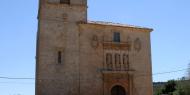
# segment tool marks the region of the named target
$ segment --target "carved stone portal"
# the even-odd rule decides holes
[[[125,89],[125,95],[132,95],[132,90],[133,92],[132,85],[133,87],[132,79],[131,75],[129,73],[125,72],[115,71],[117,72],[113,72],[109,71],[111,72],[107,71],[109,72],[103,72],[104,78],[104,95],[112,95],[114,94],[113,89],[115,86],[121,86],[123,88],[123,92]],[[118,95],[123,95],[123,93],[122,93]]]

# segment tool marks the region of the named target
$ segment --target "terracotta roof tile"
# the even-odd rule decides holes
[[[131,25],[125,24],[115,23],[111,22],[97,21],[88,21],[87,24],[94,24],[107,25],[115,26],[128,27],[134,28],[147,29],[153,31],[153,29],[151,28],[144,27]]]

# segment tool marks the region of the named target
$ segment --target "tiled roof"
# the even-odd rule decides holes
[[[97,24],[102,25],[107,25],[116,26],[127,27],[136,28],[143,29],[147,29],[153,31],[153,29],[151,28],[144,27],[131,25],[125,24],[115,23],[111,22],[97,21],[88,21],[88,24],[95,24],[99,25]]]

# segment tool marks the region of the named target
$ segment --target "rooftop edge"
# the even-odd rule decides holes
[[[154,29],[150,28],[138,26],[126,24],[116,23],[111,22],[97,21],[87,21],[87,23],[82,22],[84,23],[80,22],[80,24],[92,24],[103,25],[114,26],[125,27],[134,28],[143,29],[150,30],[151,33],[153,30]]]

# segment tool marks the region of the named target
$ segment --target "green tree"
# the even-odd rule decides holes
[[[177,83],[177,89],[174,93],[173,95],[190,95],[190,80],[179,80]]]
[[[177,84],[176,91],[172,94],[175,95],[185,95],[185,92],[183,86],[182,81],[184,81],[184,78],[181,79],[181,80],[177,82]]]
[[[172,95],[172,94],[176,89],[176,84],[175,80],[169,80],[164,87],[163,91],[162,89],[162,94],[167,94]]]
[[[164,88],[165,82],[155,82],[154,85],[154,90],[153,88],[154,92],[154,95],[161,95],[162,93],[162,89]]]
[[[190,80],[186,80],[183,86],[184,92],[185,94],[182,95],[190,95]]]

